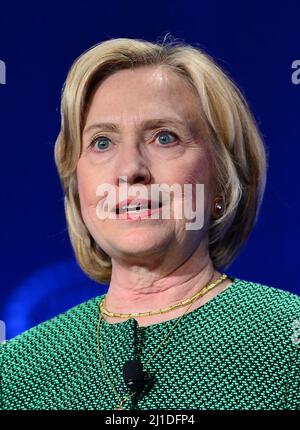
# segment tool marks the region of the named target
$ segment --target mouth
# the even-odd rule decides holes
[[[144,211],[159,209],[163,206],[161,201],[157,202],[149,200],[147,201],[134,199],[136,200],[129,200],[126,202],[122,202],[116,206],[115,211],[116,214],[119,215],[126,213],[136,214],[140,213]]]

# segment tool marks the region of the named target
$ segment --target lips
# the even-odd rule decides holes
[[[148,200],[137,198],[130,198],[117,203],[117,204],[114,209],[115,213],[118,214],[124,212],[129,212],[131,211],[127,211],[127,207],[130,206],[135,206],[138,208],[146,207],[149,209],[156,209],[161,207],[162,203],[159,201]]]

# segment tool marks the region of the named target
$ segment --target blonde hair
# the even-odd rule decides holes
[[[199,97],[201,112],[203,137],[209,143],[213,160],[218,194],[224,197],[225,209],[221,217],[212,220],[209,229],[209,253],[215,268],[226,269],[236,256],[248,237],[257,219],[265,188],[267,164],[265,148],[254,119],[241,92],[210,56],[198,48],[173,40],[156,43],[134,39],[120,38],[105,41],[94,46],[82,54],[72,65],[63,88],[61,104],[61,129],[55,144],[55,160],[64,192],[64,202],[69,235],[78,262],[86,274],[93,279],[100,282],[109,282],[111,275],[111,259],[98,245],[90,234],[83,221],[80,208],[76,172],[76,168],[82,149],[82,133],[89,106],[94,92],[104,79],[116,71],[144,66],[168,66],[194,87]]]

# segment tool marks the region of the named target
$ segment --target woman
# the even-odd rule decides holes
[[[241,93],[207,54],[191,46],[175,42],[158,44],[128,39],[113,39],[96,45],[79,57],[72,66],[65,84],[61,103],[62,125],[55,147],[55,158],[65,194],[65,207],[69,234],[79,265],[93,280],[109,282],[107,294],[89,300],[7,342],[2,349],[2,409],[296,409],[299,405],[297,360],[300,351],[292,340],[292,324],[299,316],[299,297],[275,288],[228,276],[222,271],[231,263],[245,243],[257,218],[265,187],[266,169],[265,149],[254,120]],[[196,228],[187,227],[188,213],[177,216],[187,202],[200,220]],[[154,198],[149,192],[164,183],[164,191]],[[162,217],[165,206],[171,215]],[[191,193],[186,192],[184,185],[191,185]],[[175,184],[179,194],[169,190]]]

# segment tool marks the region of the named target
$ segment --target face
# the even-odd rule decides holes
[[[82,151],[77,167],[77,177],[82,217],[90,233],[101,248],[112,258],[130,259],[136,261],[162,257],[172,253],[187,255],[196,247],[205,242],[212,204],[212,190],[214,185],[211,158],[206,144],[201,138],[201,131],[199,127],[199,106],[197,96],[184,80],[168,68],[150,66],[129,70],[119,71],[105,79],[94,94],[87,114],[82,136]],[[132,186],[136,189],[144,185],[149,191],[153,184],[179,184],[183,189],[183,184],[193,184],[193,198],[195,210],[195,184],[204,184],[204,227],[198,230],[186,230],[187,219],[173,216],[169,219],[149,219],[141,217],[134,220],[114,219],[110,218],[99,219],[96,208],[103,196],[97,196],[96,191],[100,184],[109,184],[115,190],[118,202],[118,194],[124,185],[119,176],[127,176],[127,188]],[[180,202],[170,195],[171,211]]]

